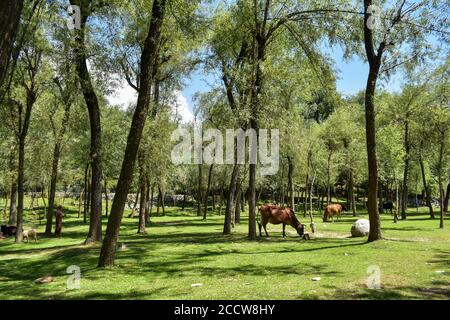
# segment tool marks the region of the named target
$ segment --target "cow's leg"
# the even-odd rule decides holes
[[[260,222],[256,222],[258,223],[259,231],[260,238],[262,236],[261,229],[262,227]]]
[[[263,222],[263,227],[267,238],[268,236],[269,238],[269,235],[266,228],[267,222]]]
[[[287,224],[283,223],[283,238],[287,238],[286,237],[285,229],[286,225]]]

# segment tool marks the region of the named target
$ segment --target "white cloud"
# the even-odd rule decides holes
[[[123,79],[119,81],[119,86],[115,89],[113,93],[109,94],[107,97],[109,104],[114,105],[118,105],[124,108],[128,107],[131,104],[135,104],[137,101],[137,92],[127,84],[126,80]],[[187,99],[183,95],[181,91],[175,90],[171,99],[171,105],[173,114],[177,114],[181,119],[182,123],[187,123],[194,120],[194,116],[190,110],[189,105]]]
[[[194,116],[190,110],[189,105],[187,100],[180,91],[176,90],[174,93],[175,101],[175,105],[172,106],[173,112],[180,116],[182,120],[180,120],[184,123],[188,123],[194,120]]]
[[[137,100],[137,94],[135,90],[129,86],[125,79],[122,79],[119,84],[119,86],[115,91],[115,92],[107,96],[108,101],[112,105],[118,105],[124,108],[128,107],[129,104],[135,104]]]

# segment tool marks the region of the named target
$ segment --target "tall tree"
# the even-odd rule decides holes
[[[91,77],[87,66],[86,25],[88,19],[91,15],[98,7],[97,2],[92,0],[71,0],[70,4],[80,6],[80,28],[75,30],[75,49],[74,47],[76,69],[80,85],[89,114],[91,141],[90,150],[91,175],[90,192],[90,215],[88,235],[85,244],[101,241],[102,237],[102,194],[101,139],[101,130],[100,109],[97,95],[92,84]]]
[[[24,185],[25,179],[24,175],[25,169],[25,141],[27,136],[30,123],[32,110],[38,96],[39,86],[37,76],[41,66],[43,50],[37,44],[37,40],[34,36],[31,42],[26,45],[22,51],[21,58],[24,64],[23,68],[20,69],[21,85],[24,89],[26,98],[25,109],[21,101],[17,101],[13,102],[17,105],[17,116],[18,122],[16,136],[17,134],[18,146],[18,170],[17,193],[18,197],[17,202],[17,224],[16,242],[22,242],[23,217],[24,203]]]
[[[363,22],[365,54],[369,65],[369,72],[365,92],[366,130],[366,141],[369,178],[368,183],[368,206],[370,225],[369,242],[382,239],[377,201],[378,191],[378,169],[376,145],[375,108],[375,95],[377,83],[380,74],[388,74],[401,65],[409,66],[429,52],[429,47],[424,44],[427,34],[438,32],[433,26],[442,22],[445,17],[438,7],[442,5],[434,2],[422,1],[417,4],[409,4],[404,1],[399,1],[384,9],[377,7],[372,0],[364,0],[364,15]],[[405,47],[409,49],[399,52]]]
[[[136,108],[134,112],[130,130],[127,141],[126,149],[118,184],[117,182],[116,193],[112,205],[105,236],[101,250],[98,267],[110,267],[114,265],[117,240],[129,187],[132,182],[135,162],[144,126],[151,97],[150,92],[156,67],[155,63],[161,34],[161,29],[164,18],[166,6],[166,0],[155,0],[153,3],[150,23],[143,49],[140,62],[139,89],[138,99]]]

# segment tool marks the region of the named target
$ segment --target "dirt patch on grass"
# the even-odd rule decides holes
[[[352,236],[348,233],[337,232],[331,231],[320,231],[322,232],[317,232],[313,234],[312,233],[310,234],[311,238],[334,238],[343,239],[351,237]]]

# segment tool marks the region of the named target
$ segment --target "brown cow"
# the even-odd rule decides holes
[[[329,204],[325,209],[323,217],[323,222],[327,222],[330,216],[332,218],[332,222],[334,222],[334,215],[336,215],[337,219],[337,220],[341,217],[341,213],[344,211],[345,211],[342,205],[340,204]]]
[[[263,226],[266,236],[269,237],[266,227],[267,223],[276,224],[283,224],[283,238],[286,237],[285,230],[286,223],[296,229],[296,230],[300,237],[304,237],[304,229],[305,225],[301,224],[296,217],[294,211],[290,208],[285,207],[281,207],[277,205],[270,205],[266,204],[261,206],[259,210],[261,217],[261,222],[258,222],[260,237],[261,235],[261,229]]]

